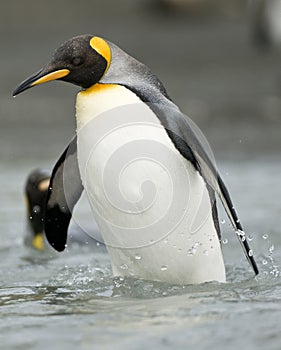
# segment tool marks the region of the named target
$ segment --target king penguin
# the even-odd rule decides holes
[[[109,254],[114,275],[166,282],[172,284],[194,284],[212,281],[225,282],[226,278],[216,201],[216,194],[221,201],[231,222],[247,258],[255,273],[259,274],[257,266],[227,189],[205,144],[203,137],[193,124],[172,101],[161,82],[146,66],[109,41],[94,35],[81,35],[68,40],[59,47],[45,67],[22,82],[14,92],[14,96],[30,88],[49,81],[59,80],[78,85],[81,89],[76,98],[76,134],[57,162],[52,172],[46,203],[44,222],[47,239],[56,250],[64,251],[67,240],[67,232],[73,210],[84,189],[96,221],[100,229]]]

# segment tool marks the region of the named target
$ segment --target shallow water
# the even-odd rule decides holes
[[[1,248],[0,297],[1,312],[0,337],[2,349],[48,349],[52,348],[69,349],[79,348],[84,349],[142,349],[148,346],[156,349],[177,348],[198,348],[202,349],[219,348],[236,349],[240,347],[251,349],[279,349],[281,306],[281,280],[279,275],[280,253],[280,233],[277,216],[280,211],[280,190],[277,179],[269,178],[266,173],[280,173],[281,167],[276,158],[264,160],[262,164],[255,161],[221,162],[219,166],[230,187],[241,214],[260,269],[260,275],[254,278],[235,236],[223,214],[221,218],[223,231],[223,246],[228,280],[227,284],[211,283],[195,286],[170,286],[159,283],[131,279],[113,278],[108,257],[102,246],[80,246],[73,244],[62,255],[49,250],[43,254],[23,246],[25,219],[22,191],[24,180],[34,161],[18,162],[16,168],[10,161],[1,171],[1,195],[5,204],[0,211],[0,221],[2,236]],[[261,199],[261,191],[255,191],[256,185],[265,190]],[[252,173],[256,182],[246,185],[248,179],[253,178]],[[268,190],[271,183],[272,193]]]

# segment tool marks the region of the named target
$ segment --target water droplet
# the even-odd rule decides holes
[[[251,241],[252,241],[254,237],[252,236],[254,235],[248,235],[248,240]]]
[[[221,224],[225,224],[226,220],[222,219],[221,222]]]
[[[228,239],[223,239],[222,242],[223,244],[227,244],[228,243]]]
[[[125,264],[121,264],[123,265],[120,265],[120,268],[123,270],[127,270],[128,268],[129,267]]]
[[[269,247],[269,252],[272,253],[273,253],[273,252],[275,248],[273,244]]]
[[[143,258],[139,255],[135,255],[135,260],[141,260]]]
[[[98,242],[96,242],[96,246],[100,246],[100,243]]]
[[[252,257],[253,255],[253,251],[250,249],[248,253],[249,257]]]
[[[264,240],[268,239],[268,234],[264,234],[262,237]]]
[[[203,256],[204,255],[208,256],[209,253],[208,250],[204,250],[203,252]]]
[[[240,230],[238,230],[237,229],[236,234],[241,237],[245,237],[245,232]]]
[[[182,250],[182,248],[178,248],[178,252],[181,252]]]
[[[193,256],[193,254],[194,254],[192,249],[188,249],[187,254],[191,256]]]
[[[262,264],[265,265],[269,262],[265,259],[263,259]]]
[[[34,218],[31,216],[29,216],[29,219],[32,220]]]
[[[167,265],[162,265],[160,269],[162,270],[160,271],[165,271],[169,268],[168,267]]]
[[[121,285],[118,281],[114,281],[115,287],[116,288],[120,288],[121,286]]]
[[[182,232],[180,234],[181,236],[185,236],[183,235],[186,233]]]
[[[168,242],[168,239],[166,239],[162,242],[165,244],[169,243]]]
[[[34,212],[32,213],[36,213],[35,214],[40,212],[41,210],[41,209],[39,205],[35,205],[32,210]]]
[[[241,239],[242,243],[243,242],[246,240],[245,236],[242,236]]]

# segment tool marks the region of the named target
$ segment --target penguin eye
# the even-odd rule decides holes
[[[72,60],[72,65],[77,66],[81,65],[84,61],[82,57],[74,57]]]

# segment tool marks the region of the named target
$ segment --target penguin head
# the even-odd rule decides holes
[[[110,66],[111,60],[111,52],[109,44],[103,39],[99,37],[90,35],[82,35],[70,39],[61,45],[54,53],[52,58],[48,64],[38,72],[34,74],[25,80],[17,87],[13,93],[13,97],[30,88],[43,83],[55,80],[60,80],[72,83],[85,89],[97,83],[102,77]]]

